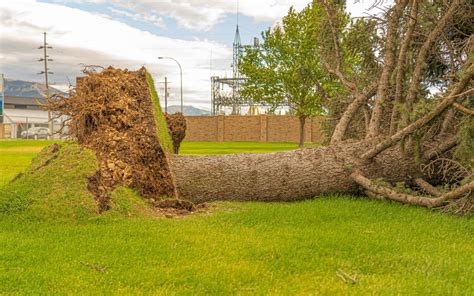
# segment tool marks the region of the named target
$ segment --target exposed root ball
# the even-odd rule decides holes
[[[179,153],[180,145],[184,138],[185,138],[186,132],[186,120],[182,113],[178,112],[179,113],[169,114],[165,113],[165,115],[168,126],[172,139],[174,151],[175,155]]]
[[[166,154],[158,138],[158,132],[157,115],[153,105],[159,102],[153,102],[144,67],[138,71],[121,70],[110,67],[99,73],[91,73],[79,81],[75,90],[67,98],[58,96],[49,100],[48,109],[69,117],[69,126],[71,134],[81,145],[95,150],[99,163],[99,170],[89,180],[89,190],[95,194],[101,211],[108,209],[108,194],[117,184],[123,184],[135,189],[144,197],[157,198],[164,196],[171,197],[177,197]]]

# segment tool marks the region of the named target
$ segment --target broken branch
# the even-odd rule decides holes
[[[376,194],[380,195],[388,199],[399,202],[407,204],[422,206],[430,208],[440,206],[451,200],[457,199],[473,192],[474,190],[474,180],[451,191],[436,198],[432,198],[412,195],[411,194],[401,193],[387,187],[376,184],[371,180],[362,175],[359,171],[357,171],[351,174],[351,178],[358,184],[367,190],[371,191]]]

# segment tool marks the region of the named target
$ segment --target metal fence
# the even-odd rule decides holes
[[[68,129],[64,125],[64,118],[55,119],[49,124],[48,119],[36,117],[28,117],[12,116],[12,117],[4,115],[5,116],[0,116],[0,139],[63,139],[67,138]]]

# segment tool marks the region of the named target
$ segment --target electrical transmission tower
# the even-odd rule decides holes
[[[47,33],[45,31],[44,34],[44,40],[43,45],[38,47],[38,49],[43,49],[43,57],[38,60],[40,62],[44,62],[44,70],[37,74],[39,75],[44,74],[45,80],[46,97],[48,98],[50,97],[49,88],[48,76],[49,74],[53,74],[55,73],[49,71],[48,64],[49,61],[53,61],[53,59],[50,59],[48,53],[47,55],[47,50],[52,48],[52,47],[48,45],[46,38]],[[53,132],[53,126],[51,113],[52,112],[48,111],[48,126],[51,134],[49,135],[51,136]]]
[[[250,105],[252,103],[247,99],[243,98],[241,95],[241,83],[245,81],[245,78],[241,77],[240,70],[240,59],[242,51],[242,47],[239,28],[239,0],[237,0],[237,19],[236,28],[233,45],[233,63],[232,61],[233,74],[232,78],[224,78],[216,76],[211,76],[211,94],[212,114],[214,115],[220,112],[223,108],[230,107],[232,110],[232,115],[239,115],[241,112],[241,107]],[[211,64],[212,62],[212,56],[211,58]]]
[[[237,78],[236,79],[240,78],[239,63],[240,65],[239,58],[240,60],[241,50],[242,48],[240,34],[239,30],[239,26],[237,25],[234,39],[233,48],[233,66],[232,64],[233,70],[233,78]],[[239,85],[238,81],[237,81],[235,89],[236,90],[238,91]]]
[[[233,71],[233,78],[224,78],[216,76],[211,77],[211,92],[212,113],[215,114],[219,112],[223,108],[228,107],[232,107],[232,115],[239,115],[241,111],[241,107],[249,104],[248,100],[242,97],[240,93],[241,88],[241,84],[246,78],[241,77],[239,63],[242,50],[242,47],[238,23],[237,25],[233,45],[233,61],[232,65]]]

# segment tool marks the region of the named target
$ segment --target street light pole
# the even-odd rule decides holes
[[[175,59],[171,57],[158,57],[158,59],[170,59],[174,61],[178,64],[180,71],[180,84],[181,102],[181,114],[182,112],[184,116],[183,109],[183,77],[182,68],[179,62]]]

